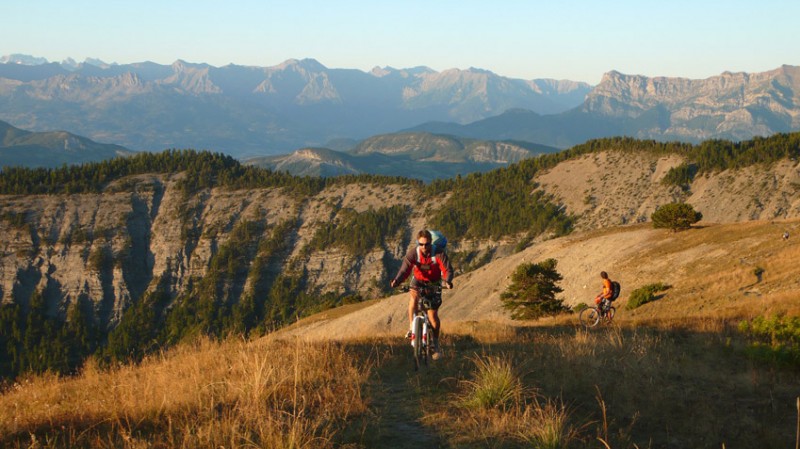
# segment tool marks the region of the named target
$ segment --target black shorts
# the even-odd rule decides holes
[[[422,301],[423,308],[433,310],[438,310],[442,303],[441,290],[425,287],[433,287],[433,284],[419,281],[415,278],[411,278],[410,287],[418,291],[420,294],[419,300]]]

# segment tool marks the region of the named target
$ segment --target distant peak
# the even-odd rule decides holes
[[[603,79],[608,78],[620,78],[626,76],[620,72],[616,70],[612,70],[608,72],[607,72],[603,75]]]
[[[382,68],[378,66],[376,66],[369,72],[373,75],[377,77],[383,77],[388,75],[397,71],[397,70],[393,68],[388,66]]]
[[[179,72],[183,71],[187,69],[200,69],[207,68],[212,67],[205,63],[195,64],[197,63],[190,63],[185,61],[181,59],[177,59],[172,65],[173,70]]]
[[[68,57],[61,62],[61,66],[69,70],[74,70],[79,68],[79,64],[72,58]]]
[[[464,71],[466,72],[482,74],[493,74],[491,75],[495,74],[489,70],[473,67],[470,67]]]
[[[0,57],[0,63],[10,64],[29,65],[42,65],[50,63],[46,58],[38,57],[22,54],[11,54]]]
[[[307,71],[321,71],[326,70],[326,67],[313,58],[306,58],[301,60],[295,59],[288,59],[278,66],[279,69],[284,69],[292,67],[296,67],[301,68]]]
[[[90,65],[102,68],[109,68],[115,65],[118,65],[115,63],[109,64],[99,59],[95,58],[86,58],[83,63]]]

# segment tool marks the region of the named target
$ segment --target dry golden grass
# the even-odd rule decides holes
[[[51,376],[32,377],[21,381],[0,397],[0,441],[6,447],[26,447],[34,441],[34,447],[249,447],[302,448],[333,447],[336,435],[348,420],[362,415],[368,410],[361,391],[370,373],[370,367],[355,359],[341,346],[330,344],[285,343],[259,344],[231,341],[220,344],[201,340],[195,345],[184,345],[166,354],[146,359],[140,365],[123,367],[106,372],[98,371],[91,362],[78,377],[64,379]]]
[[[795,401],[800,391],[800,376],[794,371],[752,361],[744,354],[742,336],[723,324],[709,321],[690,330],[669,327],[665,329],[613,326],[587,331],[576,326],[520,328],[514,339],[484,344],[468,336],[451,336],[450,354],[436,376],[453,376],[461,382],[445,382],[429,387],[428,395],[446,394],[426,415],[425,420],[458,447],[612,447],[616,448],[679,447],[787,447],[794,442]],[[517,395],[503,407],[456,406],[466,400],[471,405],[476,383],[484,382],[483,367],[473,363],[477,355],[495,370],[518,373],[523,394]]]
[[[698,320],[693,327],[638,327],[613,325],[587,331],[575,324],[519,327],[475,322],[443,337],[445,357],[418,373],[413,372],[409,345],[400,339],[360,339],[338,344],[309,344],[296,341],[200,343],[182,346],[141,364],[102,372],[91,365],[80,375],[71,379],[42,376],[28,378],[0,396],[0,442],[3,447],[179,448],[208,447],[320,448],[331,447],[410,447],[513,448],[520,447],[569,448],[722,447],[788,447],[794,439],[795,400],[800,390],[800,377],[796,371],[753,362],[744,355],[742,337],[722,320]],[[474,401],[476,394],[499,385],[498,401]]]
[[[579,434],[571,425],[567,408],[563,403],[553,400],[540,397],[536,390],[523,387],[521,376],[512,359],[506,356],[471,357],[475,367],[471,378],[461,382],[466,387],[452,402],[461,406],[452,422],[459,422],[459,433],[454,443],[461,441],[487,441],[507,439],[531,445],[538,448],[549,449],[567,448]],[[449,413],[442,416],[450,420]]]

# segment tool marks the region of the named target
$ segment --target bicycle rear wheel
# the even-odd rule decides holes
[[[600,314],[596,307],[589,307],[581,311],[579,315],[579,319],[582,324],[587,327],[594,327],[599,323],[600,319]]]

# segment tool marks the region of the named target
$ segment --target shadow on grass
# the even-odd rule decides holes
[[[475,358],[500,357],[510,360],[518,370],[525,388],[536,393],[541,400],[567,404],[570,426],[581,431],[575,447],[598,447],[598,437],[613,447],[677,448],[682,447],[790,447],[794,440],[794,406],[800,385],[800,374],[793,370],[776,370],[775,366],[755,364],[745,353],[746,342],[731,327],[712,332],[698,330],[705,324],[685,322],[673,328],[609,326],[588,331],[577,325],[563,325],[547,327],[515,327],[486,336],[477,325],[474,333],[442,336],[445,357],[417,375],[410,368],[410,350],[403,345],[390,344],[397,358],[378,368],[378,382],[398,403],[384,397],[377,413],[390,420],[396,418],[429,429],[439,447],[449,444],[458,447],[486,447],[488,437],[469,433],[467,416],[457,403],[475,372]],[[524,447],[514,434],[491,438],[491,447]],[[385,436],[401,434],[402,427],[385,422],[381,425]],[[377,439],[366,447],[378,447],[391,439]],[[388,409],[401,409],[393,415]]]

